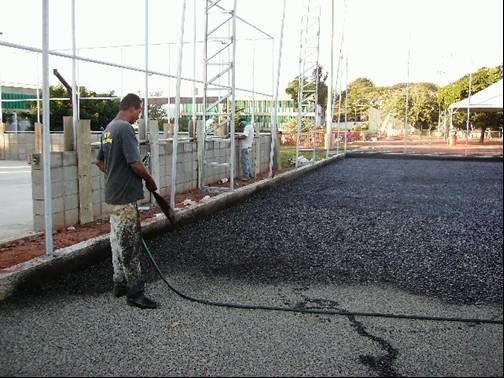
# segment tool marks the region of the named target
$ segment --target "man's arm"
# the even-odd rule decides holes
[[[106,173],[106,167],[105,162],[101,160],[97,160],[96,163],[97,167],[99,168],[101,172]]]
[[[156,192],[157,190],[157,186],[155,181],[150,174],[143,163],[139,161],[137,161],[129,164],[134,173],[138,176],[145,180],[147,189],[151,192]]]
[[[104,156],[103,146],[102,146],[99,151],[97,158],[96,164],[98,168],[99,168],[101,172],[106,173],[105,157]]]

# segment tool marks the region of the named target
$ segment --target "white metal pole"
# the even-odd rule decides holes
[[[341,124],[342,104],[342,92],[343,70],[342,63],[343,59],[343,55],[341,52],[340,58],[340,62],[338,65],[339,73],[338,71],[339,83],[338,91],[339,95],[338,107],[337,126],[337,149],[336,154],[339,155],[340,149],[340,128]]]
[[[408,152],[407,151],[407,147],[408,125],[409,110],[410,96],[410,63],[411,51],[412,50],[408,49],[407,71],[407,77],[406,98],[406,108],[405,112],[404,131],[404,153]]]
[[[348,85],[348,55],[346,58],[346,64],[345,85],[345,132],[344,147],[344,151],[345,155],[347,153],[348,137]]]
[[[89,58],[80,56],[78,48],[76,59],[81,62],[85,62],[109,67],[122,68],[129,71],[142,73],[145,74],[146,72],[145,68],[123,65],[116,63]],[[0,46],[38,53],[42,54],[42,49],[31,46],[8,42],[0,40]],[[176,79],[176,75],[171,75],[165,72],[149,70],[147,73],[150,75],[169,78]],[[49,49],[49,55],[68,59],[72,59],[72,54],[68,54]],[[199,84],[203,84],[204,82],[200,80],[195,80],[191,78],[183,77],[182,81],[192,82],[194,81]],[[273,94],[256,91],[256,93],[269,98],[273,98]],[[251,93],[251,89],[241,88],[236,88],[236,90],[246,93]],[[212,84],[218,87],[228,89],[232,87],[218,84]],[[79,82],[79,67],[77,67],[77,82]]]
[[[473,83],[473,76],[471,71],[469,79],[469,91],[468,102],[467,113],[466,134],[466,144],[465,153],[466,157],[468,155],[469,141],[470,126],[471,124],[470,120],[471,114],[471,103],[472,99]]]
[[[179,129],[180,109],[181,85],[181,81],[183,58],[183,43],[184,39],[186,4],[186,0],[183,0],[181,22],[180,30],[178,52],[177,80],[176,87],[175,114],[175,121],[173,142],[172,163],[171,191],[170,196],[170,204],[172,208],[176,207],[177,168],[178,142]]]
[[[329,80],[328,97],[328,101],[326,113],[326,138],[325,142],[326,154],[326,158],[330,157],[329,156],[329,151],[331,146],[332,136],[333,114],[333,99],[334,91],[333,87],[334,83],[334,44],[335,22],[335,0],[331,0],[331,26],[330,49],[330,61]]]
[[[76,0],[72,0],[71,6],[72,40],[72,53],[74,57],[72,59],[72,124],[73,130],[74,148],[76,148],[77,138],[77,134],[78,116],[79,112],[78,110],[79,104],[77,88],[76,83],[76,65],[77,63],[75,58],[76,54]]]
[[[37,123],[41,123],[41,119],[40,104],[40,88],[38,83],[36,92],[37,96]]]
[[[275,156],[275,149],[280,149],[280,146],[276,146],[277,137],[278,131],[278,116],[279,94],[280,79],[283,48],[284,34],[285,27],[286,9],[286,0],[283,0],[283,6],[281,28],[279,47],[278,60],[276,75],[276,84],[274,90],[273,114],[272,125],[272,136],[270,156],[269,177],[272,178],[273,176],[273,167]]]
[[[237,9],[237,0],[234,0],[233,12],[232,17],[233,17],[232,22],[233,48],[232,54],[233,54],[232,60],[233,66],[231,81],[232,93],[232,106],[231,129],[231,141],[230,146],[231,150],[230,169],[230,189],[234,191],[235,185],[235,170],[236,150],[235,129],[236,107],[236,53],[237,49],[236,42],[236,31]]]
[[[168,78],[168,88],[167,92],[168,96],[168,120],[170,124],[171,124],[173,116],[172,117],[171,102],[171,78]],[[171,74],[171,45],[169,45],[168,48],[168,73]]]
[[[300,45],[299,69],[298,88],[298,116],[297,133],[296,152],[296,156],[295,167],[298,168],[299,166],[300,147],[301,139],[301,135],[303,116],[303,107],[302,103],[303,97],[304,75],[304,60],[305,62],[304,55],[305,57],[303,46],[304,48],[303,37],[305,32],[303,28],[303,23],[307,24],[308,16],[308,12],[301,20]]]
[[[193,59],[193,79],[196,79],[197,59],[197,25],[196,27],[197,19],[197,0],[193,0]],[[197,126],[196,125],[197,120],[196,97],[196,93],[197,89],[196,82],[193,82],[193,87],[192,110],[192,119],[194,131],[194,135],[196,135]]]
[[[149,107],[148,101],[149,93],[149,34],[149,0],[145,0],[145,33],[144,37],[145,37],[145,86],[144,93],[145,91],[144,106],[144,130],[148,131],[149,125],[149,111],[148,113]]]
[[[316,75],[317,73],[316,80],[315,107],[315,127],[312,134],[313,146],[313,163],[315,163],[317,159],[317,133],[321,125],[320,124],[321,117],[319,103],[319,93],[320,89],[319,82],[319,71],[322,75],[322,73],[319,69],[320,51],[320,26],[321,12],[321,8],[319,8],[318,24],[317,37],[317,50]]]
[[[46,254],[50,257],[53,253],[53,237],[52,230],[53,226],[52,213],[52,194],[51,173],[50,169],[51,165],[51,147],[50,128],[49,75],[49,0],[43,0],[42,41],[42,69],[43,91],[43,168],[44,190],[44,207],[45,229],[45,244]]]
[[[255,124],[256,116],[256,106],[255,85],[255,70],[256,58],[256,54],[255,43],[253,49],[252,71],[252,104],[251,119],[252,125],[255,129],[256,126]]]
[[[125,96],[124,91],[124,70],[125,69],[121,68],[120,75],[120,97],[122,98]],[[121,65],[125,64],[124,63],[124,49],[122,46],[120,49],[120,57]]]

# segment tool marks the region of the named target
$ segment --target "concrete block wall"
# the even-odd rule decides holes
[[[0,160],[11,160],[24,161],[28,160],[29,156],[35,153],[35,136],[34,132],[3,132],[5,133],[0,132]],[[52,152],[64,152],[64,137],[63,133],[57,132],[53,132],[51,135],[51,148]],[[99,142],[101,133],[92,132],[91,137],[91,142]]]
[[[69,152],[52,152],[51,157],[53,212],[53,224],[55,229],[60,229],[78,224],[79,218],[79,195],[77,153],[73,151]],[[184,192],[198,188],[197,157],[197,142],[192,142],[179,143],[177,167],[177,193]],[[34,209],[34,225],[35,231],[44,231],[44,211],[43,168],[42,155],[35,154],[32,166],[32,190]],[[173,147],[171,142],[160,143],[160,180],[158,184],[160,193],[165,196],[170,195],[172,171],[172,155]],[[107,215],[104,190],[105,186],[104,175],[93,164],[91,177],[92,183],[93,216],[97,219]],[[262,172],[267,171],[269,164],[271,137],[268,133],[257,138],[253,151],[257,151],[260,142],[260,165]],[[225,162],[229,161],[229,144],[225,142],[213,142],[208,145],[209,159],[213,161]],[[209,168],[208,177],[211,184],[223,178],[227,178],[227,168],[223,167]],[[237,143],[236,160],[236,175],[241,174],[239,145]],[[92,160],[95,161],[99,150],[99,146],[92,146]],[[142,157],[150,150],[148,145],[142,144],[140,148]],[[146,189],[143,203],[147,203],[151,199]],[[250,158],[254,159],[256,155],[253,152]]]
[[[53,152],[51,155],[51,171],[53,214],[53,225],[56,230],[71,225],[78,224],[79,214],[78,179],[76,152]],[[34,225],[35,231],[42,231],[44,227],[44,201],[43,166],[41,155],[35,154],[32,163],[32,189]]]

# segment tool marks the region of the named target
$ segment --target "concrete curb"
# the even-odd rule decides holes
[[[4,270],[0,272],[0,301],[4,300],[15,293],[19,287],[40,282],[60,274],[79,270],[105,259],[110,254],[109,235],[107,234],[55,251],[52,257],[40,257]],[[247,186],[234,191],[221,194],[204,203],[199,204],[191,208],[183,210],[177,213],[177,219],[180,224],[188,224],[198,219],[209,216],[218,211],[235,205],[259,191],[279,185],[296,179],[306,174],[344,158],[344,153],[300,168],[283,173],[271,179],[267,179]],[[152,219],[142,223],[142,231],[144,236],[153,235],[169,227],[168,221],[164,217],[157,219]]]
[[[389,152],[379,152],[357,151],[353,151],[346,154],[346,158],[356,158],[379,159],[423,160],[435,160],[458,161],[468,161],[491,162],[503,162],[503,156],[487,155],[471,155],[467,156],[459,155],[437,154],[413,154]]]

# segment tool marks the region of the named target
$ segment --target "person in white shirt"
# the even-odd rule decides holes
[[[241,142],[241,162],[243,171],[243,175],[241,179],[244,181],[249,181],[252,177],[252,169],[250,159],[250,150],[253,144],[255,133],[254,127],[251,123],[247,123],[243,121],[239,124],[244,127],[245,125],[243,134],[238,137]]]

